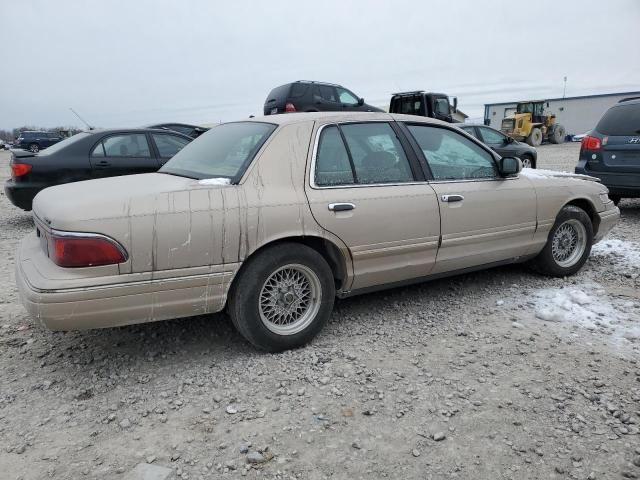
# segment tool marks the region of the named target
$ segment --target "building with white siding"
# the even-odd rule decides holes
[[[557,122],[565,126],[567,134],[571,135],[582,134],[593,129],[605,111],[622,99],[632,97],[640,97],[640,90],[631,92],[614,93],[547,99],[548,107],[545,103],[545,112],[555,114]],[[504,103],[485,104],[484,123],[498,130],[501,126],[502,119],[514,113],[518,102],[502,102]]]

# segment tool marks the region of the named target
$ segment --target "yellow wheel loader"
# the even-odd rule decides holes
[[[565,138],[566,131],[564,127],[556,122],[556,116],[553,114],[545,114],[544,109],[545,101],[526,101],[517,104],[516,112],[510,116],[502,120],[501,131],[507,135],[519,141],[524,141],[532,146],[537,147],[544,141],[556,144],[563,143]]]

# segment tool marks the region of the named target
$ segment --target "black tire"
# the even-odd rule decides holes
[[[622,198],[620,195],[615,195],[609,194],[609,198],[614,202],[614,205],[618,206]]]
[[[523,165],[523,168],[526,168],[525,163],[528,162],[530,168],[536,169],[536,164],[534,159],[533,159],[532,155],[527,154],[523,154],[520,158]]]
[[[266,249],[248,260],[242,268],[234,282],[228,304],[228,312],[236,329],[243,337],[257,348],[270,352],[277,352],[298,347],[304,345],[313,339],[325,325],[331,314],[335,298],[335,286],[332,271],[323,257],[316,251],[307,246],[295,243],[283,243]],[[272,323],[268,326],[268,321],[263,319],[260,298],[266,282],[283,266],[296,266],[307,269],[315,274],[316,286],[320,288],[320,300],[310,307],[311,311],[317,307],[317,311],[302,330],[289,334],[281,334],[274,332],[269,328],[280,328]],[[283,293],[278,289],[279,295]]]
[[[530,133],[530,134],[526,139],[526,143],[530,145],[535,147],[539,146],[542,142],[542,133],[540,129],[538,128],[533,128]]]
[[[575,206],[566,206],[560,211],[549,234],[547,242],[544,248],[537,257],[530,262],[530,266],[538,272],[550,276],[561,277],[573,275],[581,269],[589,256],[593,242],[593,226],[591,220],[585,211]],[[553,250],[554,239],[560,227],[570,224],[571,228],[575,228],[577,224],[573,222],[577,222],[584,227],[584,249],[579,257],[576,255],[575,261],[568,265],[563,265],[558,261],[554,255]]]
[[[31,151],[33,153],[38,153],[39,151],[39,147],[36,143],[29,145],[29,151]]]
[[[565,128],[561,125],[555,125],[551,132],[550,132],[548,136],[550,143],[556,144],[560,144],[564,143],[566,132]]]

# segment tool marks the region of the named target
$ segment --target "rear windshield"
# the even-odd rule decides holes
[[[270,92],[265,101],[265,104],[275,101],[280,102],[284,101],[288,97],[291,84],[287,84],[275,88]]]
[[[275,129],[276,125],[258,122],[238,122],[223,124],[213,128],[199,137],[181,150],[162,167],[158,172],[183,176],[196,179],[215,178],[226,178],[236,181],[240,178],[260,148]]]
[[[627,105],[617,105],[609,109],[600,120],[596,128],[598,132],[605,135],[618,136],[632,136],[640,134],[640,104],[629,104]]]
[[[45,156],[50,155],[57,152],[70,145],[92,134],[85,132],[80,132],[59,142],[58,142],[44,150],[41,150],[38,155],[41,156]]]

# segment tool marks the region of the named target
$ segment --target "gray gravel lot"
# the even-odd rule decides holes
[[[640,238],[640,201],[622,201],[622,222],[596,250],[582,272],[568,279],[550,279],[533,274],[523,266],[506,267],[339,301],[329,324],[312,346],[276,355],[259,354],[240,338],[227,318],[221,315],[86,332],[53,333],[30,320],[18,301],[13,272],[15,243],[34,227],[29,214],[17,209],[0,193],[0,462],[2,479],[87,479],[125,478],[140,462],[171,468],[170,478],[365,479],[375,478],[464,479],[616,479],[640,477]],[[539,167],[571,171],[577,159],[578,143],[539,148]],[[0,153],[2,182],[8,175],[8,154]]]

